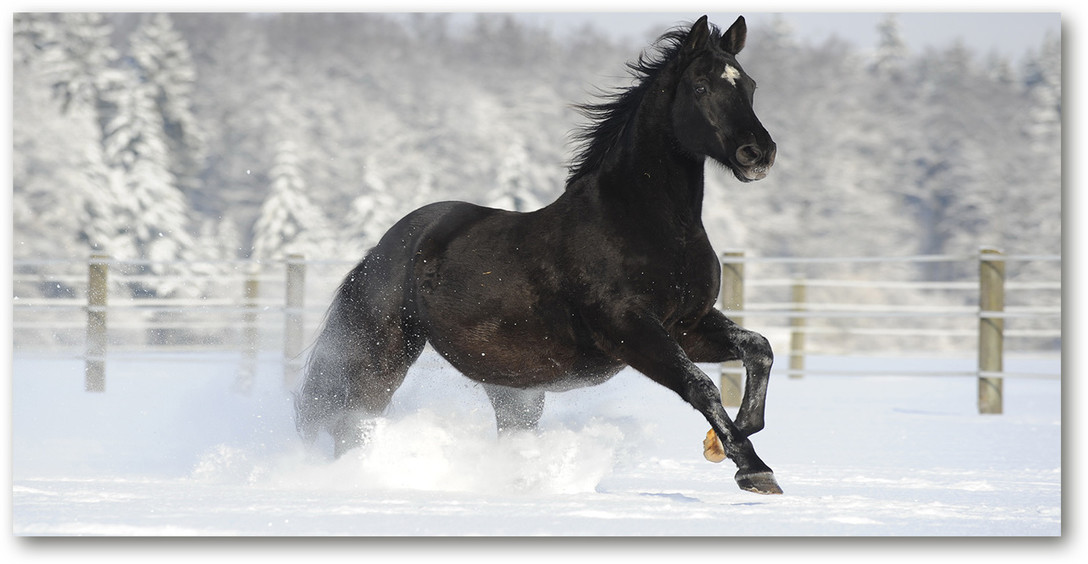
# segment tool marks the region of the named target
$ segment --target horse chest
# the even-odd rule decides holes
[[[696,236],[684,239],[677,238],[672,245],[662,244],[649,248],[638,260],[643,266],[635,276],[636,280],[631,289],[636,292],[645,294],[656,307],[657,313],[666,324],[681,321],[689,317],[701,317],[714,304],[720,281],[720,272],[715,253],[705,236]]]
[[[714,304],[720,281],[720,273],[715,255],[708,243],[687,248],[681,255],[682,259],[676,265],[672,274],[672,286],[670,294],[674,307],[666,319],[682,322],[691,317],[701,317]]]

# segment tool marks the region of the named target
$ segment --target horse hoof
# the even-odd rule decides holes
[[[735,479],[739,487],[743,490],[760,494],[769,495],[784,494],[771,471],[767,471],[748,474],[737,473]]]
[[[709,462],[720,463],[727,457],[722,442],[717,437],[713,429],[707,432],[706,437],[703,442],[704,450],[704,456]]]

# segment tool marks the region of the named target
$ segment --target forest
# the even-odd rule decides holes
[[[165,14],[24,13],[14,15],[13,112],[13,257],[82,259],[101,251],[115,258],[153,261],[276,260],[295,252],[314,259],[358,259],[400,216],[425,203],[453,198],[526,212],[546,204],[561,194],[574,147],[571,134],[586,122],[573,107],[631,82],[624,65],[650,45],[619,44],[591,27],[563,36],[500,14],[480,14],[467,26],[454,26],[444,14]],[[764,181],[742,185],[714,164],[708,165],[704,223],[715,247],[769,256],[861,256],[972,253],[986,244],[1014,253],[1061,253],[1062,184],[1061,37],[1050,36],[1016,62],[956,45],[916,52],[903,39],[891,14],[881,23],[879,48],[864,50],[835,38],[816,44],[799,42],[780,18],[770,27],[751,28],[740,62],[757,81],[756,111],[778,145],[778,162]]]

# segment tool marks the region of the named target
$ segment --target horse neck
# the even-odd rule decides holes
[[[624,142],[618,143],[611,158],[606,159],[598,174],[598,183],[603,199],[614,205],[620,205],[629,213],[634,212],[646,219],[660,225],[662,221],[687,226],[701,226],[701,216],[704,187],[704,157],[694,155],[682,149],[671,133],[671,125],[668,117],[672,88],[665,89],[650,87],[626,131]]]

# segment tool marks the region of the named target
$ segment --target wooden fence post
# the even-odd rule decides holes
[[[987,312],[1004,312],[1004,295],[1005,261],[1000,251],[992,248],[982,248],[980,255],[979,277],[980,291],[979,299],[980,309],[978,347],[978,369],[980,373],[978,380],[978,408],[980,414],[999,414],[1003,412],[1003,379],[999,377],[984,376],[983,373],[999,373],[1003,371],[1003,345],[1004,319],[1000,317],[989,317]]]
[[[728,315],[729,311],[739,311],[744,309],[744,251],[730,251],[723,253],[722,265],[721,306],[723,311]],[[743,393],[743,382],[744,370],[741,361],[721,362],[720,375],[720,386],[722,405],[729,407],[736,407],[740,405]],[[739,325],[743,325],[743,317],[730,315],[730,319]]]
[[[245,394],[251,391],[256,373],[257,357],[260,346],[259,311],[258,301],[260,284],[259,279],[260,272],[259,267],[251,267],[248,271],[243,284],[244,304],[245,312],[243,316],[243,364],[235,388]]]
[[[804,357],[805,341],[804,328],[807,320],[802,316],[791,316],[790,321],[791,327],[789,373],[789,378],[802,378],[805,361]],[[805,312],[806,290],[803,279],[794,279],[792,286],[792,292],[793,312]]]
[[[255,354],[259,348],[258,303],[260,287],[259,276],[259,270],[255,269],[249,272],[244,282],[244,295],[246,311],[244,316],[245,322],[244,343],[247,353]]]
[[[790,317],[790,378],[800,378],[804,376],[805,364],[805,318],[801,316]],[[805,311],[805,281],[801,279],[794,279],[792,288],[793,311]]]
[[[284,360],[284,381],[289,388],[293,387],[302,363],[300,358],[303,348],[303,332],[305,281],[306,265],[303,255],[293,254],[287,257],[286,266],[286,286]]]
[[[105,366],[108,341],[107,323],[109,255],[94,254],[89,262],[88,269],[87,314],[87,328],[85,370],[85,390],[89,392],[105,392]]]

